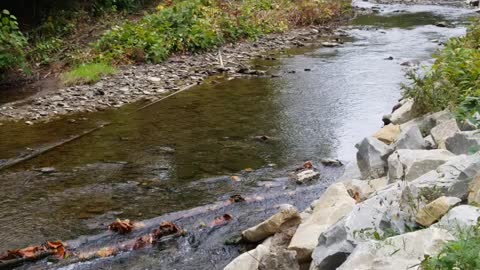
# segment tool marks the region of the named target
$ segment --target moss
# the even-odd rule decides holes
[[[102,76],[107,75],[115,74],[117,70],[112,66],[108,64],[104,63],[92,63],[90,64],[83,64],[63,74],[62,74],[61,78],[62,82],[66,85],[84,84],[88,84],[96,82],[100,80]]]

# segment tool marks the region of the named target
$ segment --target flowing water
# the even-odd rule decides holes
[[[236,219],[234,225],[193,235],[168,247],[125,255],[76,266],[83,269],[202,269],[209,265],[219,269],[238,254],[238,249],[223,247],[223,239],[273,213],[275,204],[290,202],[302,209],[341,173],[341,169],[321,167],[322,177],[316,182],[300,190],[288,180],[288,172],[305,160],[317,161],[324,157],[334,157],[348,162],[355,157],[355,143],[381,128],[381,115],[388,113],[401,95],[399,84],[405,81],[403,63],[408,61],[428,66],[431,56],[444,40],[465,33],[464,21],[471,13],[467,10],[436,6],[382,6],[381,14],[358,16],[345,30],[344,45],[333,48],[322,48],[315,44],[304,48],[279,52],[275,61],[257,60],[255,64],[281,76],[273,78],[213,78],[203,84],[139,111],[140,104],[129,105],[118,110],[71,116],[46,124],[30,126],[6,123],[0,127],[0,160],[26,155],[33,149],[63,140],[96,126],[101,122],[110,122],[108,126],[0,173],[0,250],[17,248],[51,239],[74,239],[80,236],[104,231],[104,225],[118,217],[141,220],[226,200],[233,194],[260,194],[265,200],[244,205],[233,205],[192,218],[184,212],[161,217],[162,220],[176,219],[194,231],[200,219],[206,222],[228,210]],[[433,25],[440,21],[446,21],[452,26],[445,28]],[[35,169],[54,166],[55,171],[46,173]],[[267,141],[259,141],[254,138],[263,135],[270,137]],[[231,175],[237,175],[242,182],[232,181]],[[113,241],[102,236],[100,242]]]

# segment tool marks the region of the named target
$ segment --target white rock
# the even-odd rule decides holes
[[[300,171],[302,172],[297,173],[297,182],[301,183],[315,179],[319,177],[320,175],[320,173],[311,169],[307,169],[309,170]]]
[[[449,230],[453,235],[469,227],[477,225],[478,220],[480,217],[480,208],[474,206],[468,205],[461,205],[451,209],[445,216],[443,216],[439,222],[433,225],[433,226]]]
[[[421,134],[420,130],[417,126],[413,126],[406,130],[403,130],[395,141],[395,148],[398,149],[424,149],[425,147],[425,141]]]
[[[383,177],[378,179],[366,180],[361,180],[353,179],[348,181],[344,181],[345,185],[351,194],[358,196],[359,201],[364,201],[370,197],[370,195],[381,190],[388,185],[388,181],[387,177]]]
[[[358,167],[361,173],[362,179],[373,179],[380,178],[386,175],[387,171],[387,160],[388,156],[393,150],[388,146],[377,139],[372,137],[367,137],[358,144],[357,161]]]
[[[374,270],[397,269],[420,269],[420,264],[426,255],[432,256],[437,255],[448,241],[455,240],[455,237],[446,230],[435,228],[426,229],[391,237],[383,241],[375,241],[371,240],[367,242],[361,243],[356,247],[354,251],[342,265],[337,270]]]
[[[330,186],[320,198],[321,199],[314,201],[312,214],[306,221],[299,225],[292,239],[288,248],[288,249],[297,251],[297,257],[299,261],[309,261],[311,258],[311,253],[317,245],[319,235],[352,210],[356,202],[349,194],[344,184],[342,183],[337,183]]]
[[[479,129],[474,131],[463,131],[455,133],[452,137],[447,138],[445,141],[445,145],[446,149],[457,155],[464,154],[468,154],[472,152],[480,151],[480,133]]]
[[[358,167],[357,162],[351,161],[353,162],[350,162],[345,165],[345,169],[343,173],[337,180],[340,181],[344,181],[354,179],[361,179],[361,173]]]
[[[407,130],[413,126],[417,126],[420,130],[423,136],[424,135],[430,134],[431,129],[440,124],[444,122],[449,120],[454,119],[454,115],[448,110],[444,110],[439,112],[428,114],[411,120],[405,123],[400,126],[401,130]]]
[[[286,205],[277,213],[265,221],[257,225],[242,232],[242,235],[245,240],[252,242],[257,242],[262,240],[280,231],[281,231],[283,225],[287,224],[288,222],[293,221],[300,220],[300,216],[296,208],[290,205]]]
[[[269,254],[271,242],[269,238],[268,240],[263,243],[259,245],[254,249],[250,251],[244,253],[237,257],[224,268],[224,270],[257,270],[259,266],[259,263],[261,259]]]
[[[428,135],[428,136],[424,138],[424,144],[426,149],[429,150],[433,149],[437,149],[438,147],[433,139],[434,138],[430,135]]]
[[[400,180],[411,181],[436,168],[443,164],[455,156],[447,150],[440,149],[436,150],[416,150],[402,149],[394,152],[388,159],[388,176],[390,183]]]
[[[431,135],[435,142],[438,146],[439,149],[446,149],[445,141],[450,137],[454,136],[456,132],[460,131],[457,124],[456,120],[452,119],[444,122],[433,128],[430,132]]]
[[[461,202],[461,199],[454,197],[448,197],[442,196],[429,203],[424,207],[420,209],[416,215],[416,222],[425,227],[429,226],[438,220],[442,217],[454,206]]]
[[[393,112],[390,119],[393,124],[402,124],[414,118],[413,105],[414,104],[413,100],[406,100],[406,102],[399,108]]]

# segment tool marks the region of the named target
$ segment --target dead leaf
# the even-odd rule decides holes
[[[132,248],[132,250],[136,250],[144,248],[151,245],[153,242],[153,238],[151,234],[149,234],[141,237],[136,240]]]
[[[159,228],[154,230],[152,233],[153,238],[154,240],[158,240],[163,237],[166,236],[175,234],[179,235],[181,234],[181,230],[178,226],[171,222],[165,221],[160,224]]]
[[[229,214],[224,214],[224,215],[220,217],[216,217],[214,220],[211,225],[212,227],[217,226],[222,226],[226,224],[232,220],[233,218],[234,217]]]
[[[237,182],[241,181],[240,177],[236,176],[232,176],[230,177],[233,181]]]
[[[357,203],[361,202],[360,195],[358,191],[354,193],[353,198],[356,202]]]
[[[106,247],[101,249],[95,254],[102,258],[107,257],[113,256],[117,254],[117,249],[116,249],[112,247]]]
[[[244,202],[246,200],[239,194],[235,194],[231,196],[230,195],[229,201],[232,203]]]
[[[255,171],[251,168],[247,168],[243,170],[246,172],[251,172]]]
[[[32,246],[21,249],[15,250],[9,250],[8,253],[10,257],[16,258],[20,257],[23,258],[34,258],[37,252],[45,250],[44,249],[44,248],[40,246]]]
[[[312,169],[313,167],[313,165],[311,161],[307,161],[303,164],[303,168],[306,169]]]
[[[66,252],[64,244],[60,241],[56,241],[52,242],[47,241],[46,244],[46,248],[53,251],[55,255],[59,258],[65,258]]]
[[[124,234],[129,233],[133,230],[134,226],[132,222],[129,220],[128,219],[124,220],[117,219],[115,222],[111,223],[108,227],[109,230],[116,232],[120,234]]]

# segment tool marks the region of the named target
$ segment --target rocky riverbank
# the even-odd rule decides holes
[[[121,69],[116,75],[104,78],[96,84],[67,87],[52,91],[48,91],[28,99],[6,104],[0,106],[0,121],[12,120],[17,121],[23,120],[28,124],[43,120],[50,120],[57,116],[78,112],[89,112],[105,110],[109,108],[114,108],[141,100],[154,101],[187,87],[201,83],[213,75],[221,75],[230,78],[238,76],[281,76],[281,74],[273,74],[268,71],[268,67],[258,67],[251,64],[251,59],[261,59],[269,61],[276,60],[275,55],[284,49],[313,45],[330,47],[339,45],[337,39],[341,33],[335,31],[335,23],[325,26],[314,26],[296,29],[284,34],[272,34],[253,42],[244,42],[223,46],[222,50],[195,55],[180,55],[172,57],[164,63],[155,65],[128,66]]]
[[[226,270],[283,269],[420,269],[420,265],[427,256],[436,256],[447,242],[457,239],[459,232],[476,225],[480,214],[480,208],[476,207],[480,202],[480,153],[476,152],[480,147],[480,133],[467,123],[458,122],[448,110],[416,117],[412,108],[413,100],[403,100],[394,107],[393,113],[384,117],[385,126],[376,133],[357,144],[357,162],[347,165],[344,175],[336,183],[331,185],[319,199],[312,202],[310,207],[301,212],[289,206],[262,223],[241,233],[246,242],[262,242],[257,248],[239,256],[227,266]]]

